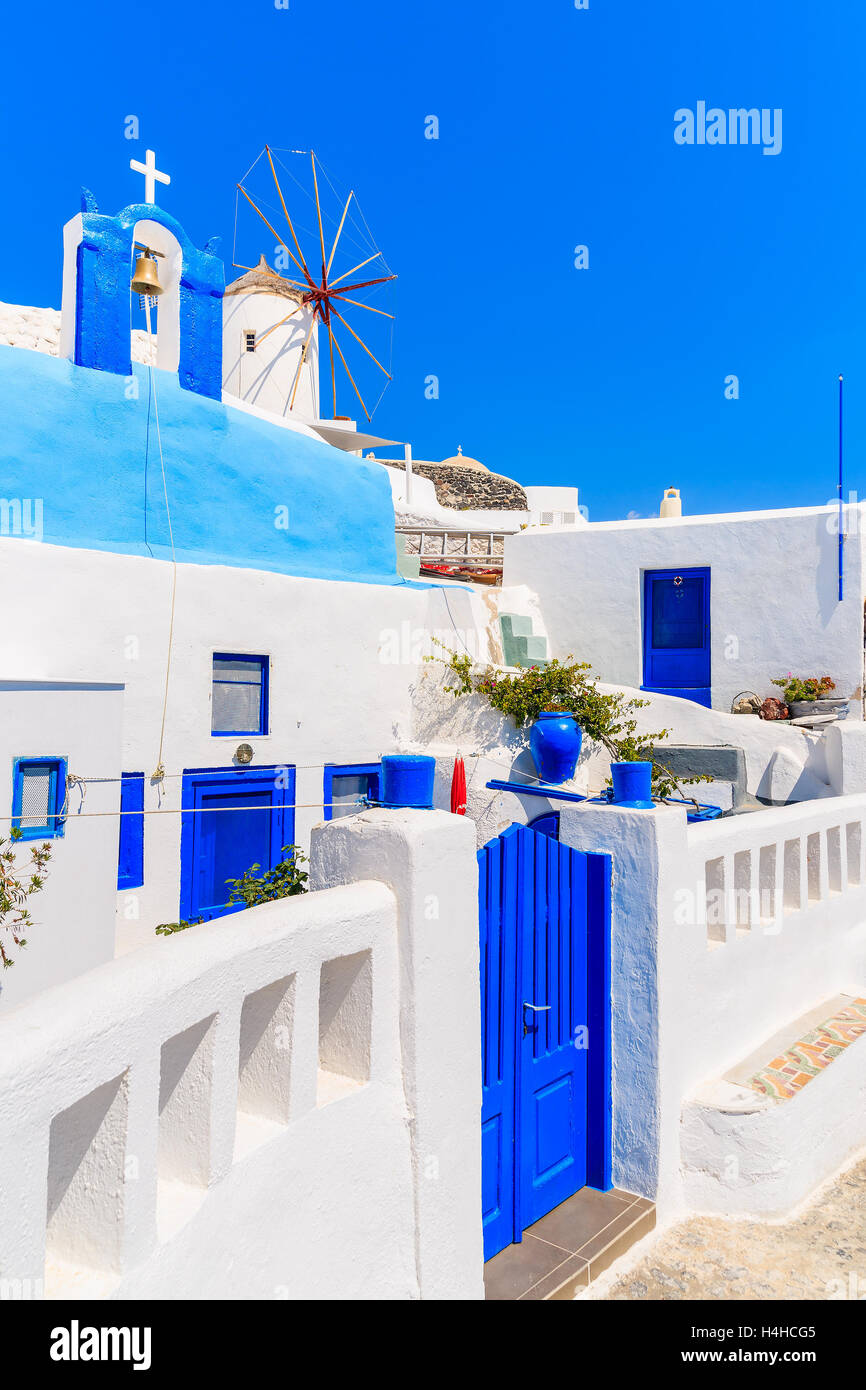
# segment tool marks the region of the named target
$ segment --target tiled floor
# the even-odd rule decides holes
[[[525,1231],[522,1242],[508,1247],[485,1264],[486,1299],[498,1301],[569,1299],[655,1226],[655,1207],[651,1201],[617,1189],[604,1193],[588,1188],[584,1188]]]

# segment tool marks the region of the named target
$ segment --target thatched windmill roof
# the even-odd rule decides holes
[[[256,267],[246,272],[239,278],[226,287],[225,295],[256,293],[267,293],[290,299],[297,303],[302,303],[307,294],[302,287],[276,273],[268,265],[263,253]]]

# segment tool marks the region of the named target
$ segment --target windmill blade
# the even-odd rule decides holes
[[[308,269],[291,219],[288,212],[276,172],[271,154],[270,147],[266,145],[266,149],[271,169],[280,200],[300,261],[296,261],[306,278],[310,287],[314,288],[314,283]]]
[[[335,366],[334,359],[334,340],[333,331],[329,314],[326,324],[328,329],[332,388],[333,412],[333,416],[336,420],[337,411],[336,406]]]
[[[336,308],[332,305],[332,312],[335,313],[341,322],[358,342],[389,380],[392,380],[391,374],[386,370],[347,321],[343,317]]]
[[[332,287],[340,283],[365,265],[378,258],[382,253],[378,251],[330,283]]]
[[[347,298],[343,295],[342,291],[336,291],[331,298],[338,298],[342,302],[370,311],[393,320],[395,315],[382,310],[378,308],[353,299]]]
[[[242,186],[238,183],[237,187],[261,218],[276,240],[286,251],[301,271],[306,276],[312,288],[312,281],[306,268],[302,263],[298,261],[285,242],[278,234],[250,196]]]
[[[332,248],[325,273],[325,281],[330,272],[336,250],[342,233],[351,200],[353,196],[353,191],[350,191],[337,232]]]
[[[316,164],[314,152],[311,149],[311,158],[315,197],[320,239],[322,264],[322,280],[323,288],[327,278],[327,274],[325,264],[326,259],[322,219],[321,206],[319,197],[318,182],[316,174]]]
[[[312,315],[310,326],[298,363],[295,374],[289,406],[289,410],[293,409],[296,394],[300,380],[301,371],[305,363],[308,349],[312,334],[319,311],[319,307],[317,304]]]
[[[350,381],[361,405],[368,422],[372,421],[372,417],[368,411],[349,369],[338,341],[332,329],[333,341]]]
[[[388,276],[375,279],[365,282],[360,282],[350,285],[344,287],[341,293],[380,284],[387,283],[397,278],[396,273]]]
[[[282,319],[273,325],[261,335],[256,337],[256,346],[260,345],[270,334],[296,314],[300,312],[306,305],[301,304]]]

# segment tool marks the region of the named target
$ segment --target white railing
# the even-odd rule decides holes
[[[758,931],[772,935],[782,932],[787,916],[810,911],[825,912],[836,899],[866,885],[866,797],[858,795],[747,814],[714,822],[690,825],[687,831],[689,878],[688,891],[696,884],[697,921],[705,926],[709,947],[728,944],[744,933]]]
[[[470,569],[484,569],[501,571],[503,566],[504,533],[429,526],[423,527],[405,525],[396,527],[397,533],[407,538],[406,554],[413,557],[419,557],[422,565],[452,565]]]
[[[858,794],[760,811],[688,827],[684,809],[660,808],[653,812],[586,805],[561,812],[560,839],[577,849],[609,852],[613,858],[612,917],[612,1028],[614,1063],[614,1175],[618,1185],[656,1198],[662,1208],[680,1203],[680,1145],[683,1108],[699,1087],[712,1087],[813,1010],[841,995],[866,993],[866,795]],[[766,1155],[754,1155],[758,1168]]]
[[[412,1298],[452,1287],[458,1297],[481,1296],[481,1244],[473,1049],[478,1050],[475,853],[472,829],[444,813],[374,812],[317,828],[310,860],[317,891],[192,928],[38,995],[0,1020],[0,1287],[48,1296],[198,1298]],[[418,1190],[426,1155],[444,1167],[430,1191],[430,1216]],[[447,994],[460,1008],[443,1049],[441,1001]],[[451,1044],[463,1053],[466,1079],[451,1077]],[[444,921],[423,919],[436,884]],[[439,868],[448,858],[450,883],[439,887]]]
[[[0,1121],[6,1203],[16,1197],[28,1213],[9,1249],[2,1237],[2,1273],[7,1280],[44,1275],[46,1295],[108,1293],[163,1249],[195,1219],[204,1227],[223,1219],[221,1191],[263,1145],[293,1150],[292,1133],[303,1128],[310,1164],[319,1161],[322,1110],[336,1106],[328,1125],[332,1140],[351,1148],[359,1125],[383,1124],[375,1090],[396,1085],[396,907],[392,892],[381,883],[360,883],[267,905],[220,923],[207,924],[108,965],[18,1007],[0,1025]],[[392,1143],[382,1127],[380,1158],[408,1165],[406,1147]],[[373,975],[384,984],[373,1009]],[[273,1269],[273,1283],[259,1288],[268,1297],[279,1282]]]
[[[671,977],[682,994],[677,1016],[685,1038],[692,1036],[683,1070],[689,1086],[725,1072],[808,1011],[839,994],[859,991],[866,982],[866,872],[864,868],[866,796],[854,795],[759,811],[686,828],[684,861],[672,864],[673,920],[664,933],[680,954],[683,970]]]

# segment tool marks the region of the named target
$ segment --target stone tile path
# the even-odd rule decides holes
[[[582,1297],[618,1300],[718,1300],[779,1299],[785,1300],[866,1299],[866,1158],[822,1189],[812,1203],[789,1221],[780,1224],[715,1218],[692,1218],[666,1231],[634,1266],[617,1277],[612,1272],[603,1277],[601,1284]]]

